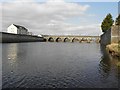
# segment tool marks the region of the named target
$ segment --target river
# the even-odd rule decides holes
[[[105,57],[101,51],[100,45],[95,43],[59,43],[39,42],[34,42],[32,43],[14,43],[2,44],[2,88],[117,88],[118,86],[118,76],[119,78],[118,72],[118,68],[109,59]]]

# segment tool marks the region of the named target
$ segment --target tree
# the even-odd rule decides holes
[[[120,13],[116,19],[115,24],[116,25],[120,25]]]
[[[108,14],[107,15],[103,21],[101,25],[102,32],[105,32],[110,29],[114,22],[113,18],[112,20],[112,15],[110,13]]]

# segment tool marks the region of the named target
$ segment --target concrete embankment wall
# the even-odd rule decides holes
[[[118,43],[120,40],[120,26],[113,26],[111,29],[111,43]]]
[[[0,42],[5,43],[10,43],[23,42],[43,42],[46,40],[44,38],[36,36],[26,35],[13,34],[2,32],[0,32]]]
[[[118,43],[120,40],[120,26],[112,26],[110,30],[109,30],[103,34],[101,36],[101,42],[100,40],[101,45],[106,45],[114,43]]]
[[[101,45],[107,45],[111,43],[111,29],[101,35],[101,37],[100,41]]]

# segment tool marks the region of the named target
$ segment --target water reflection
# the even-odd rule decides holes
[[[110,59],[106,51],[104,46],[99,47],[101,48],[101,52],[103,55],[101,58],[100,64],[99,65],[100,69],[100,73],[105,77],[106,77],[106,79],[109,74],[111,67]]]
[[[111,56],[106,50],[105,46],[101,46],[101,52],[103,56],[102,55],[101,60],[99,66],[99,73],[101,74],[102,78],[101,80],[105,81],[105,78],[106,80],[109,76],[110,77],[111,72],[115,74],[115,75],[117,79],[120,75],[118,73],[120,72],[120,68],[117,67],[117,63],[119,62],[119,58],[117,56],[116,58]]]
[[[7,50],[6,54],[7,52],[7,57],[8,61],[11,66],[17,65],[17,62],[23,60],[23,54],[24,56],[24,60],[26,57],[25,58],[27,51],[27,44],[25,45],[22,43],[17,44],[19,43],[12,43],[14,44],[9,44],[6,50]]]
[[[18,52],[17,54],[18,50],[18,44],[10,44],[8,48],[8,50],[7,54],[8,52],[7,57],[8,59],[11,65],[12,65],[17,62]]]

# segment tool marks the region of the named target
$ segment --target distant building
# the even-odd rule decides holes
[[[18,34],[22,34],[27,35],[28,34],[28,30],[24,27],[19,25],[11,24],[7,29],[8,34],[9,33]]]
[[[43,36],[39,34],[38,37],[43,37]]]

